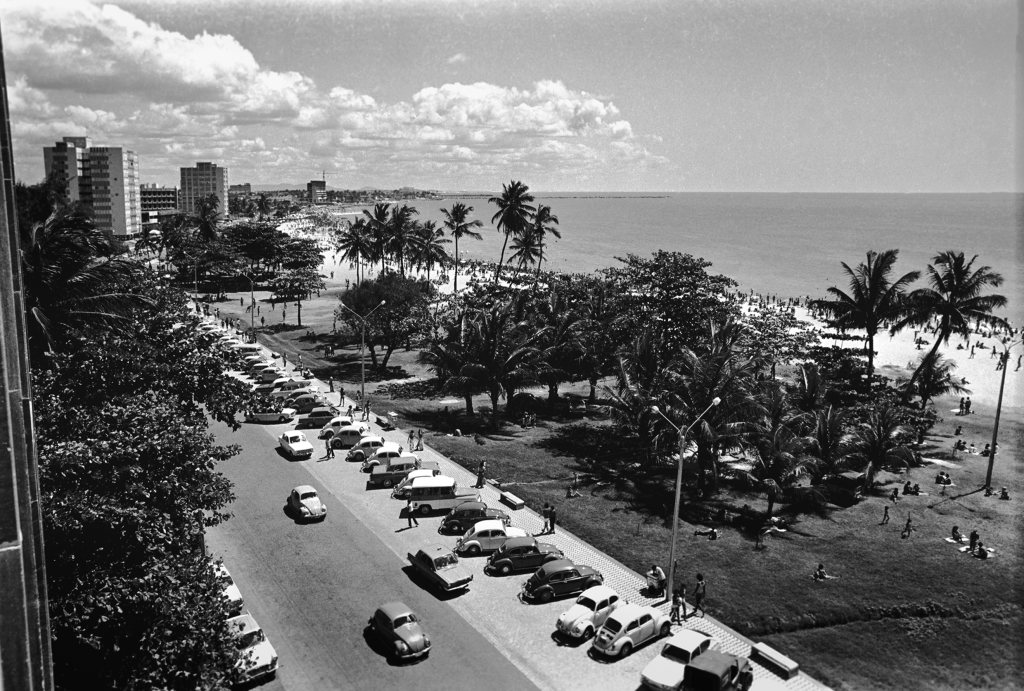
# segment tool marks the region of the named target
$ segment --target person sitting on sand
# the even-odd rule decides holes
[[[954,436],[958,436],[962,435],[962,425],[957,425],[956,430],[955,428]]]
[[[960,542],[964,541],[964,536],[960,532],[957,526],[953,526],[952,531],[952,537],[955,541]]]
[[[709,540],[718,540],[718,532],[716,528],[711,528],[705,530],[703,529],[694,531],[694,536],[707,536]]]
[[[907,481],[904,486],[902,492],[903,495],[908,495],[912,493],[912,485],[910,481]]]
[[[977,558],[982,559],[987,559],[989,555],[989,550],[985,548],[983,544],[979,540],[976,551],[974,553]]]
[[[572,485],[568,485],[566,489],[566,498],[576,498],[581,496],[578,490],[576,490]]]
[[[1010,499],[1007,488],[1006,487],[1002,487],[1000,492],[1000,496],[999,499],[1002,500],[1008,500]]]
[[[985,489],[985,497],[989,497],[994,495],[995,493],[991,486],[986,486]]]
[[[817,570],[813,573],[812,578],[817,581],[831,580],[841,578],[838,576],[828,575],[824,568],[824,563],[819,563]]]
[[[977,449],[974,443],[972,442],[969,447],[968,449],[968,453],[974,455],[978,454],[977,453]]]
[[[937,475],[935,480],[935,484],[944,484],[944,473],[940,471]]]

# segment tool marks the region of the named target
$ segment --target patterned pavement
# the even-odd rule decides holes
[[[646,578],[603,553],[558,525],[554,535],[545,535],[540,539],[556,546],[572,561],[594,567],[603,574],[607,585],[630,601],[655,606],[667,613],[671,606],[661,598],[651,599],[640,593],[646,586]],[[711,617],[689,617],[684,626],[705,633],[720,641],[719,647],[723,652],[749,657],[753,642]],[[754,669],[753,691],[783,690],[788,691],[826,691],[827,687],[802,672],[787,681],[757,662],[751,661]],[[539,534],[543,526],[543,518],[530,508],[514,510],[500,502],[500,490],[487,483],[480,491],[482,500],[490,506],[507,511],[513,518],[513,524],[533,534]],[[424,443],[424,449],[415,453],[422,459],[437,462],[445,475],[455,478],[461,487],[469,487],[476,483],[476,474],[455,463]],[[376,424],[377,416],[385,417],[387,410],[371,410],[369,422],[373,432],[392,442],[405,446],[408,440],[408,429],[399,428],[387,433]],[[342,399],[338,393],[326,393],[328,400],[344,411],[350,404],[356,408],[356,401],[349,398]],[[322,392],[330,387],[317,379]],[[288,363],[288,370],[294,370],[293,364]],[[673,624],[673,632],[681,627]],[[687,602],[687,611],[692,609]]]

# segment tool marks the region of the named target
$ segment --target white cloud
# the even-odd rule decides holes
[[[460,52],[453,55],[447,59],[447,64],[451,65],[463,63],[467,61],[467,57],[464,53]]]

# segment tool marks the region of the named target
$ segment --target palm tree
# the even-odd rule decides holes
[[[771,516],[777,496],[790,487],[801,476],[815,466],[814,459],[805,453],[809,441],[799,433],[804,418],[800,412],[793,409],[783,387],[771,381],[766,383],[758,397],[761,411],[760,418],[751,424],[747,435],[755,452],[751,476],[760,482],[769,498],[767,516]]]
[[[529,187],[518,181],[512,181],[503,187],[503,191],[501,197],[491,197],[488,202],[497,206],[498,210],[491,219],[491,223],[496,223],[499,231],[504,233],[505,238],[495,275],[495,284],[499,280],[502,267],[504,263],[504,254],[510,237],[521,235],[529,225],[536,210],[530,203],[534,201],[534,197],[529,193]]]
[[[429,220],[422,223],[415,223],[410,241],[410,260],[418,267],[425,267],[427,271],[427,280],[430,281],[430,272],[434,266],[445,267],[452,260],[443,246],[452,242],[445,237],[443,229],[439,228],[434,221]]]
[[[864,487],[865,491],[870,487],[878,470],[883,467],[897,466],[908,467],[915,460],[907,444],[913,437],[913,429],[899,422],[899,410],[887,405],[871,412],[868,419],[855,433],[851,443],[851,459],[856,459],[863,463],[865,476]]]
[[[900,388],[909,389],[904,392],[909,396],[916,394],[921,397],[921,410],[925,409],[929,401],[937,397],[951,394],[960,395],[968,395],[972,392],[953,378],[953,372],[958,368],[954,361],[945,359],[939,353],[931,352],[921,357],[917,368],[920,373],[916,382],[911,390],[909,384]]]
[[[935,341],[929,353],[923,358],[904,389],[909,393],[922,373],[922,367],[931,362],[940,345],[948,342],[951,335],[957,334],[969,339],[972,322],[1007,328],[1006,321],[991,314],[994,309],[1005,307],[1008,299],[1003,295],[982,294],[986,289],[1000,286],[1003,281],[1002,275],[993,271],[990,266],[973,267],[977,255],[967,262],[963,252],[945,251],[934,257],[927,269],[929,287],[916,290],[909,296],[910,312],[893,326],[893,330],[909,325],[926,326],[934,317],[938,319]]]
[[[414,222],[411,217],[419,213],[415,208],[404,204],[400,206],[392,207],[388,225],[388,234],[386,242],[387,251],[398,259],[400,274],[405,277],[405,259],[409,252],[414,230]]]
[[[847,418],[843,409],[829,406],[825,409],[816,411],[814,415],[814,426],[807,438],[808,444],[806,453],[815,460],[815,466],[813,471],[814,481],[819,482],[824,476],[837,474],[847,469],[851,459],[853,437],[846,430]]]
[[[511,247],[512,251],[509,260],[510,264],[518,260],[517,268],[513,276],[513,282],[521,272],[526,263],[532,265],[537,262],[541,254],[541,249],[538,236],[535,233],[533,227],[527,227],[524,231],[513,238]]]
[[[656,429],[659,419],[653,408],[661,405],[665,396],[667,371],[654,330],[648,327],[636,337],[619,355],[616,374],[617,380],[615,388],[603,387],[610,400],[608,406],[612,419],[623,432],[638,439],[645,464],[651,460],[657,438]]]
[[[219,206],[221,202],[216,194],[211,194],[196,200],[192,219],[199,239],[206,243],[210,243],[217,239],[220,220]]]
[[[371,241],[371,261],[380,261],[382,274],[384,270],[384,261],[387,255],[389,232],[389,205],[385,203],[376,203],[372,212],[366,209],[362,211],[366,218],[366,223],[370,233]]]
[[[31,353],[37,358],[59,346],[71,329],[88,324],[98,324],[116,328],[124,324],[133,309],[153,303],[145,296],[121,292],[116,287],[123,277],[138,270],[136,263],[113,258],[110,237],[94,225],[87,211],[77,205],[58,207],[45,222],[22,230],[21,251],[22,272],[25,290],[25,307]]]
[[[537,259],[537,273],[538,279],[540,272],[542,263],[544,259],[544,250],[546,245],[545,238],[548,233],[561,240],[561,235],[559,231],[556,227],[559,223],[558,218],[552,214],[549,206],[542,204],[538,205],[532,228],[539,251]]]
[[[261,219],[271,215],[273,208],[273,204],[269,196],[265,193],[260,193],[253,205],[253,210],[258,214]]]
[[[548,300],[547,319],[549,326],[545,329],[539,345],[541,349],[537,377],[539,382],[548,387],[548,408],[553,409],[558,396],[559,383],[570,380],[573,374],[580,371],[584,354],[584,349],[580,337],[580,330],[589,323],[573,310],[569,309],[564,299],[556,292],[552,292]]]
[[[357,283],[361,283],[363,278],[362,273],[362,260],[369,260],[372,255],[372,241],[365,218],[360,218],[349,224],[346,229],[336,234],[335,239],[335,251],[341,254],[342,259],[355,263],[357,272]]]
[[[454,241],[454,257],[455,269],[453,294],[458,295],[458,289],[457,283],[459,267],[459,256],[458,243],[460,238],[466,237],[482,241],[482,235],[471,228],[482,227],[482,221],[475,219],[471,221],[467,220],[469,213],[474,210],[472,206],[468,207],[461,202],[455,202],[450,210],[442,208],[441,211],[445,217],[444,225],[449,231]]]
[[[899,251],[894,249],[877,253],[869,250],[865,262],[852,269],[845,262],[841,263],[850,280],[850,292],[846,293],[835,287],[830,287],[827,292],[835,298],[831,300],[817,300],[812,303],[832,319],[830,324],[833,328],[846,329],[862,329],[866,332],[867,372],[870,377],[873,373],[874,339],[880,327],[885,323],[901,319],[906,313],[905,291],[921,274],[917,271],[908,272],[893,282],[891,276]]]

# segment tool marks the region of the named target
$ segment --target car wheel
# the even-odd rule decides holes
[[[549,589],[545,589],[539,593],[538,600],[543,603],[547,603],[551,601],[554,595],[553,591]]]
[[[586,641],[593,637],[595,632],[593,627],[588,625],[584,630],[581,635],[581,640]]]
[[[481,549],[479,545],[474,544],[469,546],[466,553],[470,556],[477,556],[481,553]]]
[[[282,416],[279,416],[279,422],[283,422],[282,423],[287,421],[287,419],[284,415],[280,415]]]
[[[419,511],[421,515],[426,515],[430,513],[432,508],[428,505],[424,505],[419,506]]]
[[[512,570],[511,564],[506,562],[501,564],[498,568],[499,573],[506,576],[510,574]]]
[[[628,657],[632,651],[633,645],[629,642],[625,642],[620,650],[619,655],[620,659]]]
[[[443,526],[445,530],[454,532],[459,533],[463,533],[465,532],[462,527],[460,523],[452,523],[447,525]]]
[[[393,486],[393,480],[389,479],[386,479],[383,481],[383,485],[385,488],[389,488]]]
[[[668,621],[662,625],[660,632],[660,636],[664,638],[669,636],[671,633],[671,625]]]
[[[595,579],[591,579],[585,584],[583,590],[589,589],[589,588],[597,586],[602,585],[602,581]]]

